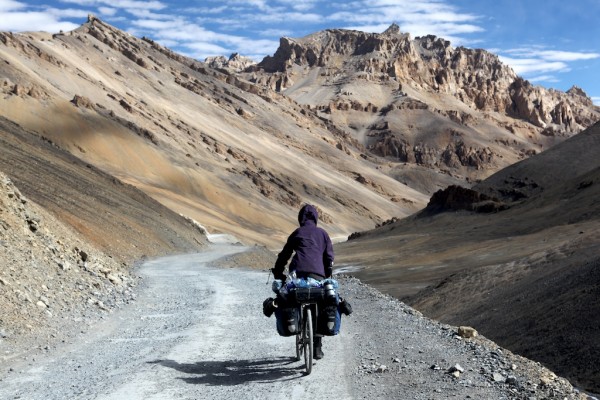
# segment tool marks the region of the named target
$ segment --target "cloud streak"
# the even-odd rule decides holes
[[[500,60],[514,69],[517,74],[527,77],[531,82],[539,82],[556,83],[561,81],[554,73],[566,73],[572,70],[572,64],[581,61],[593,60],[600,58],[600,53],[592,52],[581,52],[554,50],[550,50],[546,49],[541,46],[536,46],[529,48],[520,48],[501,51]]]

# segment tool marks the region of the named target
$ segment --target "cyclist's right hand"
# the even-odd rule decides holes
[[[278,271],[274,268],[271,269],[271,270],[273,274],[274,278],[274,279],[278,279],[284,281],[285,281],[286,277],[284,273],[282,271]]]

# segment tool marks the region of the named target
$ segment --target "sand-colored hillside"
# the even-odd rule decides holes
[[[331,129],[311,112],[284,97],[205,66],[198,62],[175,54],[151,41],[134,38],[92,17],[79,29],[64,35],[8,34],[0,45],[0,54],[7,62],[0,67],[3,78],[2,114],[7,118],[48,139],[97,167],[139,188],[174,210],[196,220],[213,232],[229,232],[247,242],[279,247],[295,223],[295,215],[302,202],[316,203],[322,211],[324,225],[336,236],[346,236],[356,230],[372,227],[394,216],[411,214],[425,204],[427,196],[378,171],[376,160],[363,156],[360,149],[335,129]]]

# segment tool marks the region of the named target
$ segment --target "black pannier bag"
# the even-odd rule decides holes
[[[279,307],[275,308],[276,323],[277,331],[280,336],[291,336],[296,335],[299,331],[299,310],[297,306],[288,306],[285,302],[281,302]]]
[[[337,305],[333,304],[329,305],[324,305],[320,307],[319,312],[317,324],[317,333],[322,335],[329,336],[333,336],[339,334],[341,326],[341,318],[339,310]]]

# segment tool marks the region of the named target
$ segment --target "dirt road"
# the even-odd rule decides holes
[[[514,355],[484,338],[464,340],[458,337],[455,328],[431,321],[409,307],[364,285],[352,278],[341,278],[341,293],[351,300],[355,312],[342,320],[342,331],[339,336],[324,338],[325,359],[316,361],[311,375],[305,376],[302,362],[295,361],[294,339],[278,337],[274,317],[266,318],[262,313],[262,301],[271,294],[266,272],[240,268],[211,268],[210,263],[245,250],[241,245],[217,244],[204,253],[162,258],[146,262],[137,272],[143,277],[136,301],[113,313],[90,327],[83,325],[78,335],[65,335],[66,343],[55,348],[33,349],[23,356],[11,358],[0,365],[0,399],[44,399],[281,399],[460,399],[471,398],[494,399],[525,399],[529,398],[566,399],[582,398],[569,384],[538,364]]]
[[[135,305],[119,311],[81,338],[80,342],[67,346],[58,354],[32,358],[12,368],[0,383],[0,399],[159,399],[258,398],[262,399],[301,398],[350,398],[346,374],[340,372],[346,368],[343,349],[352,347],[352,336],[342,335],[326,342],[327,357],[317,362],[310,376],[304,376],[303,364],[294,360],[294,339],[278,337],[274,317],[269,319],[262,315],[261,301],[269,295],[270,287],[266,286],[267,274],[250,271],[206,268],[204,264],[225,255],[244,250],[241,246],[220,245],[203,254],[163,258],[146,263],[140,272],[144,278],[144,285]]]

